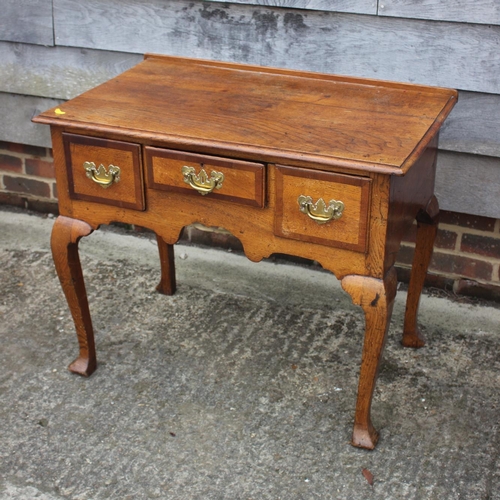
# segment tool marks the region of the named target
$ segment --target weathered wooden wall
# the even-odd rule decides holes
[[[0,112],[4,118],[0,123],[0,140],[45,146],[50,145],[48,131],[29,123],[31,116],[61,100],[70,98],[136,64],[145,52],[152,52],[276,66],[452,87],[460,89],[460,101],[442,130],[438,168],[437,190],[443,209],[500,218],[500,0],[294,0],[236,0],[224,3],[213,0],[45,0],[0,0]]]
[[[45,45],[54,45],[53,32],[52,0],[2,0],[0,3],[0,39],[25,43]]]

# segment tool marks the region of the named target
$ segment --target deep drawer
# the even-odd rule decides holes
[[[258,163],[236,160],[151,147],[145,147],[145,159],[148,175],[148,188],[179,192],[195,196],[203,195],[209,198],[225,200],[236,203],[260,207],[264,207],[264,188],[265,170],[264,165]]]
[[[274,231],[278,236],[317,243],[364,252],[366,251],[368,239],[367,232],[369,209],[370,188],[371,180],[366,178],[292,167],[276,166],[276,207]]]
[[[139,145],[130,143],[65,133],[63,133],[63,139],[70,197],[74,199],[101,203],[139,210],[144,210],[145,206],[144,198],[140,149]]]

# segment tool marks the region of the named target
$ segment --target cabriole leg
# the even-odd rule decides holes
[[[397,285],[397,279],[395,269],[391,267],[384,280],[356,275],[350,275],[343,278],[342,285],[345,291],[349,293],[354,303],[361,306],[364,311],[366,325],[360,373],[354,426],[352,438],[352,445],[368,449],[373,449],[377,443],[379,435],[373,426],[371,420],[371,407],[374,390],[392,312]]]
[[[62,216],[58,216],[53,226],[51,238],[51,246],[53,258],[58,276],[74,321],[79,344],[79,357],[69,365],[69,371],[85,376],[91,375],[97,367],[93,328],[90,315],[85,286],[78,251],[78,243],[81,238],[92,233],[93,229],[85,222]]]
[[[173,245],[167,243],[158,235],[156,235],[160,259],[161,273],[161,278],[159,283],[156,288],[157,291],[166,295],[173,295],[176,290],[176,278],[175,273],[174,250]]]
[[[416,218],[417,222],[417,230],[415,251],[408,291],[405,316],[402,342],[403,346],[409,347],[419,348],[425,346],[425,340],[418,328],[417,323],[417,316],[421,293],[423,288],[428,268],[432,255],[434,243],[438,228],[439,210],[437,199],[433,197],[427,206],[425,211],[420,211]]]

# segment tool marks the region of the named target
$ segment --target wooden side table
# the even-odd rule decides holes
[[[152,55],[147,55],[144,61],[114,79],[56,108],[40,114],[33,121],[51,125],[60,212],[52,232],[52,249],[56,268],[73,316],[81,354],[69,367],[72,372],[89,376],[96,368],[94,337],[78,253],[78,240],[103,224],[115,221],[148,227],[157,234],[161,265],[160,293],[175,293],[173,246],[184,226],[197,222],[209,226],[224,227],[241,240],[247,257],[256,262],[277,252],[316,260],[341,280],[343,288],[365,312],[366,326],[352,444],[373,449],[379,437],[370,420],[371,401],[396,292],[397,281],[394,265],[402,237],[416,219],[418,223],[415,257],[407,301],[403,338],[404,346],[419,347],[425,344],[416,325],[418,304],[437,229],[438,203],[433,195],[438,131],[458,98],[455,90],[226,63]]]

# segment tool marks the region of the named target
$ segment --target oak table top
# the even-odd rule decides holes
[[[101,225],[115,221],[147,227],[157,234],[162,274],[157,290],[167,295],[176,292],[174,246],[184,226],[195,223],[225,228],[241,240],[246,256],[256,262],[277,252],[315,260],[341,280],[343,288],[365,312],[366,326],[352,444],[371,450],[379,439],[370,419],[371,402],[398,283],[394,266],[402,238],[417,220],[417,237],[403,332],[403,345],[418,348],[425,344],[417,326],[418,303],[431,256],[440,210],[433,192],[439,129],[456,102],[458,93],[450,89],[228,63],[146,54],[144,61],[113,79],[33,119],[51,126],[60,214],[52,232],[52,249],[55,265],[73,317],[81,351],[69,370],[88,377],[97,367],[92,323],[78,253],[78,241]]]
[[[334,169],[343,166],[360,171],[374,171],[400,175],[407,171],[415,161],[415,152],[429,143],[456,102],[457,93],[447,89],[234,64],[160,56],[146,55],[145,60],[130,70],[59,107],[65,114],[48,111],[38,116],[36,122],[58,126],[73,127],[81,131],[90,130],[153,141],[180,147],[194,147],[241,158],[270,162],[278,160],[299,161],[300,165],[317,164]]]

